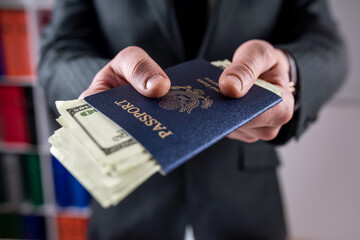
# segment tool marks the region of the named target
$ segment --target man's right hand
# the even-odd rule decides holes
[[[131,46],[126,48],[121,51],[106,65],[97,73],[88,89],[81,94],[79,98],[83,98],[90,95],[130,83],[138,92],[147,97],[154,98],[158,98],[164,96],[169,90],[171,85],[170,80],[163,70],[160,67],[144,50],[138,47]]]

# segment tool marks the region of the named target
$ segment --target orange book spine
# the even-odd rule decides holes
[[[88,222],[88,218],[83,217],[79,217],[69,216],[64,214],[57,216],[58,234],[58,239],[61,240],[65,240],[69,239],[76,240],[88,240],[87,233]]]
[[[10,76],[30,76],[35,75],[31,65],[31,58],[29,46],[30,46],[29,41],[30,41],[29,32],[27,28],[27,16],[25,10],[1,10],[0,13],[1,35],[3,47],[3,53],[5,65],[5,75]]]

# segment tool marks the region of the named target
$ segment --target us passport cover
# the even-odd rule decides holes
[[[84,100],[124,129],[149,151],[161,166],[164,173],[168,173],[186,161],[267,110],[282,101],[281,97],[255,84],[243,98],[234,99],[222,95],[219,89],[218,82],[222,70],[201,59],[197,59],[168,68],[165,72],[171,81],[171,87],[169,91],[164,97],[157,99],[152,99],[142,96],[129,84],[86,97]]]

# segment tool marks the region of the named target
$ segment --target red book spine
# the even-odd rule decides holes
[[[30,76],[34,75],[34,71],[31,65],[31,58],[29,46],[29,40],[30,42],[29,33],[27,27],[27,16],[25,11],[21,10],[0,10],[0,16],[1,36],[3,47],[3,53],[5,65],[5,75],[10,76]]]
[[[63,215],[59,215],[57,218],[58,232],[58,239],[61,240],[65,240],[69,239],[76,240],[87,240],[88,238],[87,236],[88,218],[82,217],[78,217],[68,216],[64,214]]]
[[[26,100],[24,90],[22,87],[10,86],[0,86],[0,112],[1,136],[3,141],[9,143],[30,143],[29,129],[27,117]]]

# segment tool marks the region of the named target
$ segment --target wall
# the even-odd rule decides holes
[[[294,239],[340,240],[360,239],[360,205],[360,159],[359,155],[360,145],[360,127],[358,126],[360,117],[360,83],[359,79],[360,73],[360,50],[359,46],[360,40],[360,0],[346,0],[340,1],[330,0],[333,13],[339,24],[348,46],[350,70],[346,84],[330,103],[322,111],[318,120],[298,142],[294,141],[279,150],[283,160],[283,164],[280,172],[281,176],[285,203],[287,208],[287,215],[290,233]]]

